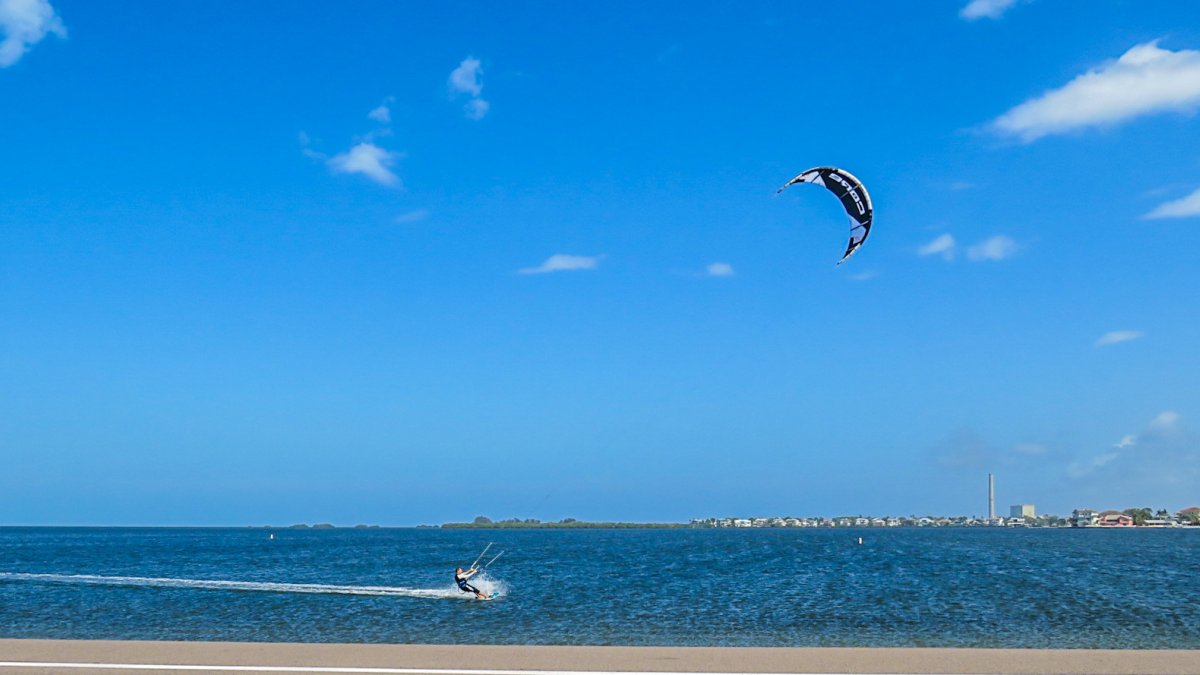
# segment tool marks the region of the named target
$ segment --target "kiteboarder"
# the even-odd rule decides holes
[[[479,570],[473,567],[465,572],[462,567],[457,567],[455,571],[455,582],[461,591],[469,593],[474,593],[477,598],[481,600],[486,600],[487,596],[475,587],[467,582],[473,576],[477,574]]]

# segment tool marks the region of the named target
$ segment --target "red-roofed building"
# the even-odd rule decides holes
[[[1118,511],[1109,510],[1101,513],[1097,523],[1098,526],[1105,527],[1131,527],[1135,524],[1133,518],[1125,514]]]

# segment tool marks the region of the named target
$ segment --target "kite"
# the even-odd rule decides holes
[[[809,183],[824,187],[835,195],[841,202],[851,221],[850,234],[847,248],[842,258],[838,261],[839,265],[852,255],[865,241],[870,231],[873,218],[873,210],[870,198],[862,182],[848,172],[835,167],[817,167],[808,170],[795,177],[778,190],[779,192],[796,183]]]

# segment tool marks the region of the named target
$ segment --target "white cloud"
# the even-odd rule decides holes
[[[1001,17],[1003,13],[1016,4],[1017,0],[972,0],[960,11],[959,16],[964,19],[969,20],[974,20],[982,18],[997,19]]]
[[[1002,235],[997,235],[972,246],[967,249],[967,258],[973,261],[996,261],[1011,257],[1020,249],[1017,244],[1012,238]]]
[[[1200,188],[1189,195],[1160,205],[1145,215],[1144,218],[1151,219],[1171,218],[1200,216]]]
[[[0,0],[0,33],[3,37],[0,41],[0,68],[13,65],[33,46],[39,42],[49,33],[64,39],[67,35],[66,29],[49,0]]]
[[[367,115],[368,118],[383,124],[391,123],[390,108],[385,104],[372,109]]]
[[[706,271],[706,276],[721,277],[734,276],[735,273],[733,268],[730,264],[721,262],[715,262],[707,266]]]
[[[1008,111],[991,123],[993,131],[1029,142],[1048,135],[1068,132],[1089,127],[1116,124],[1139,116],[1165,111],[1190,111],[1200,104],[1200,51],[1190,50],[1171,51],[1159,48],[1157,40],[1134,46],[1116,60],[1107,62],[1075,78],[1062,87],[1027,101]]]
[[[1171,434],[1177,430],[1179,421],[1181,417],[1177,412],[1168,410],[1160,413],[1148,423],[1143,435],[1151,439]],[[1118,450],[1128,449],[1138,444],[1139,435],[1129,434],[1124,436],[1116,443],[1112,447]],[[1116,453],[1110,453],[1115,459]]]
[[[461,62],[459,66],[452,71],[448,79],[448,86],[454,96],[468,95],[472,98],[464,106],[464,115],[470,119],[479,120],[486,115],[490,107],[489,103],[481,97],[483,85],[481,79],[483,72],[480,60],[469,57]]]
[[[399,177],[389,169],[401,155],[397,153],[386,150],[368,142],[363,142],[356,145],[346,152],[334,156],[328,159],[328,164],[335,173],[361,174],[378,183],[389,186],[397,186],[401,183]]]
[[[451,72],[448,83],[452,91],[456,93],[464,93],[479,97],[482,91],[482,84],[480,80],[482,73],[481,62],[477,59],[469,57],[461,62],[459,66]]]
[[[1144,336],[1143,331],[1129,330],[1118,330],[1109,332],[1100,337],[1094,344],[1097,347],[1107,346],[1138,339]]]
[[[1115,460],[1120,454],[1116,452],[1105,452],[1083,462],[1074,462],[1069,465],[1067,469],[1068,476],[1072,478],[1081,478],[1105,466]]]
[[[869,280],[875,278],[879,275],[878,272],[872,270],[870,271],[866,271],[850,275],[851,280],[860,282]]]
[[[597,268],[602,256],[580,256],[564,254],[554,254],[547,259],[539,266],[517,270],[521,274],[540,274],[561,271],[588,270]]]
[[[944,259],[948,261],[954,259],[956,251],[956,243],[954,237],[949,234],[943,234],[926,244],[918,248],[917,253],[922,256],[939,255]]]
[[[325,154],[311,149],[311,138],[306,132],[300,131],[298,135],[298,140],[300,144],[302,154],[311,159],[322,161],[327,161],[329,157]]]
[[[1154,418],[1148,425],[1148,431],[1159,433],[1164,433],[1174,431],[1177,427],[1181,417],[1179,413],[1167,410],[1161,413]]]
[[[469,101],[464,107],[465,114],[469,119],[478,120],[482,119],[488,112],[490,105],[487,101],[479,98],[476,98]]]
[[[429,209],[416,209],[398,215],[393,218],[393,221],[398,224],[408,224],[422,221],[428,218],[430,214]]]

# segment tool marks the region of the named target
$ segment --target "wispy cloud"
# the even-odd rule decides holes
[[[311,159],[323,162],[328,161],[328,155],[315,150],[311,146],[312,140],[306,132],[300,131],[298,134],[298,141],[301,147],[301,151],[303,155]]]
[[[1162,446],[1162,442],[1178,435],[1181,417],[1177,411],[1168,410],[1160,413],[1150,420],[1142,434],[1128,434],[1112,445],[1112,449],[1101,452],[1091,457],[1073,462],[1067,466],[1067,475],[1074,479],[1082,478],[1095,471],[1104,467],[1121,458],[1124,452],[1139,445],[1144,439],[1152,446],[1157,445]]]
[[[393,222],[400,224],[408,224],[422,221],[428,218],[430,214],[429,209],[416,209],[398,215],[393,218]]]
[[[1188,195],[1160,205],[1145,215],[1144,219],[1156,219],[1200,216],[1200,188]]]
[[[360,174],[380,184],[393,187],[400,186],[400,178],[390,169],[399,157],[399,153],[386,150],[368,142],[363,142],[354,146],[348,151],[334,156],[328,159],[327,163],[334,173]]]
[[[1082,478],[1095,471],[1111,463],[1119,457],[1119,453],[1110,451],[1099,454],[1087,459],[1070,463],[1067,468],[1067,475],[1071,478],[1075,479]]]
[[[1095,341],[1094,346],[1101,347],[1113,345],[1138,339],[1144,336],[1143,331],[1131,330],[1118,330],[1106,333]]]
[[[367,117],[370,119],[383,124],[390,124],[391,120],[390,99],[368,112]]]
[[[945,260],[949,261],[954,259],[956,252],[956,242],[953,236],[949,234],[942,234],[933,240],[922,246],[917,249],[918,256],[926,256],[939,255]]]
[[[566,271],[591,270],[596,268],[603,256],[581,256],[565,254],[554,254],[548,258],[541,264],[535,267],[523,268],[518,270],[518,274],[541,274],[553,272]]]
[[[1021,248],[1013,238],[1003,235],[996,235],[970,246],[966,247],[966,258],[972,262],[995,261],[1001,260],[1014,256]],[[960,248],[958,243],[952,235],[944,234],[917,248],[917,253],[921,256],[938,256],[947,261],[953,261],[957,256]]]
[[[491,105],[481,97],[483,86],[481,79],[483,73],[481,61],[472,57],[467,57],[451,73],[448,79],[448,87],[453,96],[467,95],[471,98],[464,106],[464,115],[470,119],[479,120],[485,116]]]
[[[851,274],[849,278],[854,281],[862,282],[873,279],[879,276],[879,273],[873,270],[869,270],[867,271]]]
[[[725,277],[734,276],[735,272],[731,264],[721,262],[714,262],[706,267],[705,275],[712,277]]]
[[[1023,443],[1019,443],[1013,448],[1014,452],[1020,455],[1031,456],[1038,456],[1046,454],[1048,452],[1048,448],[1044,444],[1024,442]]]
[[[468,57],[461,62],[459,66],[451,72],[448,82],[452,92],[469,94],[475,96],[481,95],[482,87],[480,80],[482,73],[482,66],[480,61],[472,57]]]
[[[961,9],[958,15],[962,18],[971,21],[983,18],[994,19],[998,19],[1010,8],[1017,4],[1017,0],[973,0]]]
[[[1162,412],[1153,419],[1148,426],[1148,431],[1156,433],[1166,433],[1173,432],[1177,429],[1182,415],[1175,411],[1168,410]]]
[[[996,235],[969,247],[967,251],[967,258],[972,261],[998,261],[1014,256],[1019,249],[1019,245],[1011,238],[1003,235]]]
[[[994,120],[990,126],[996,132],[1030,142],[1048,135],[1065,133],[1089,127],[1112,125],[1144,115],[1166,111],[1188,111],[1200,104],[1200,51],[1190,50],[1173,51],[1160,48],[1157,40],[1134,46],[1116,60],[1104,63],[1076,77],[1065,85],[1022,103]]]
[[[469,101],[464,105],[464,115],[470,119],[477,120],[482,119],[488,112],[490,105],[486,100],[477,98]]]
[[[62,38],[67,37],[67,31],[49,0],[0,0],[0,34],[4,35],[0,43],[0,68],[11,66],[49,33]]]

